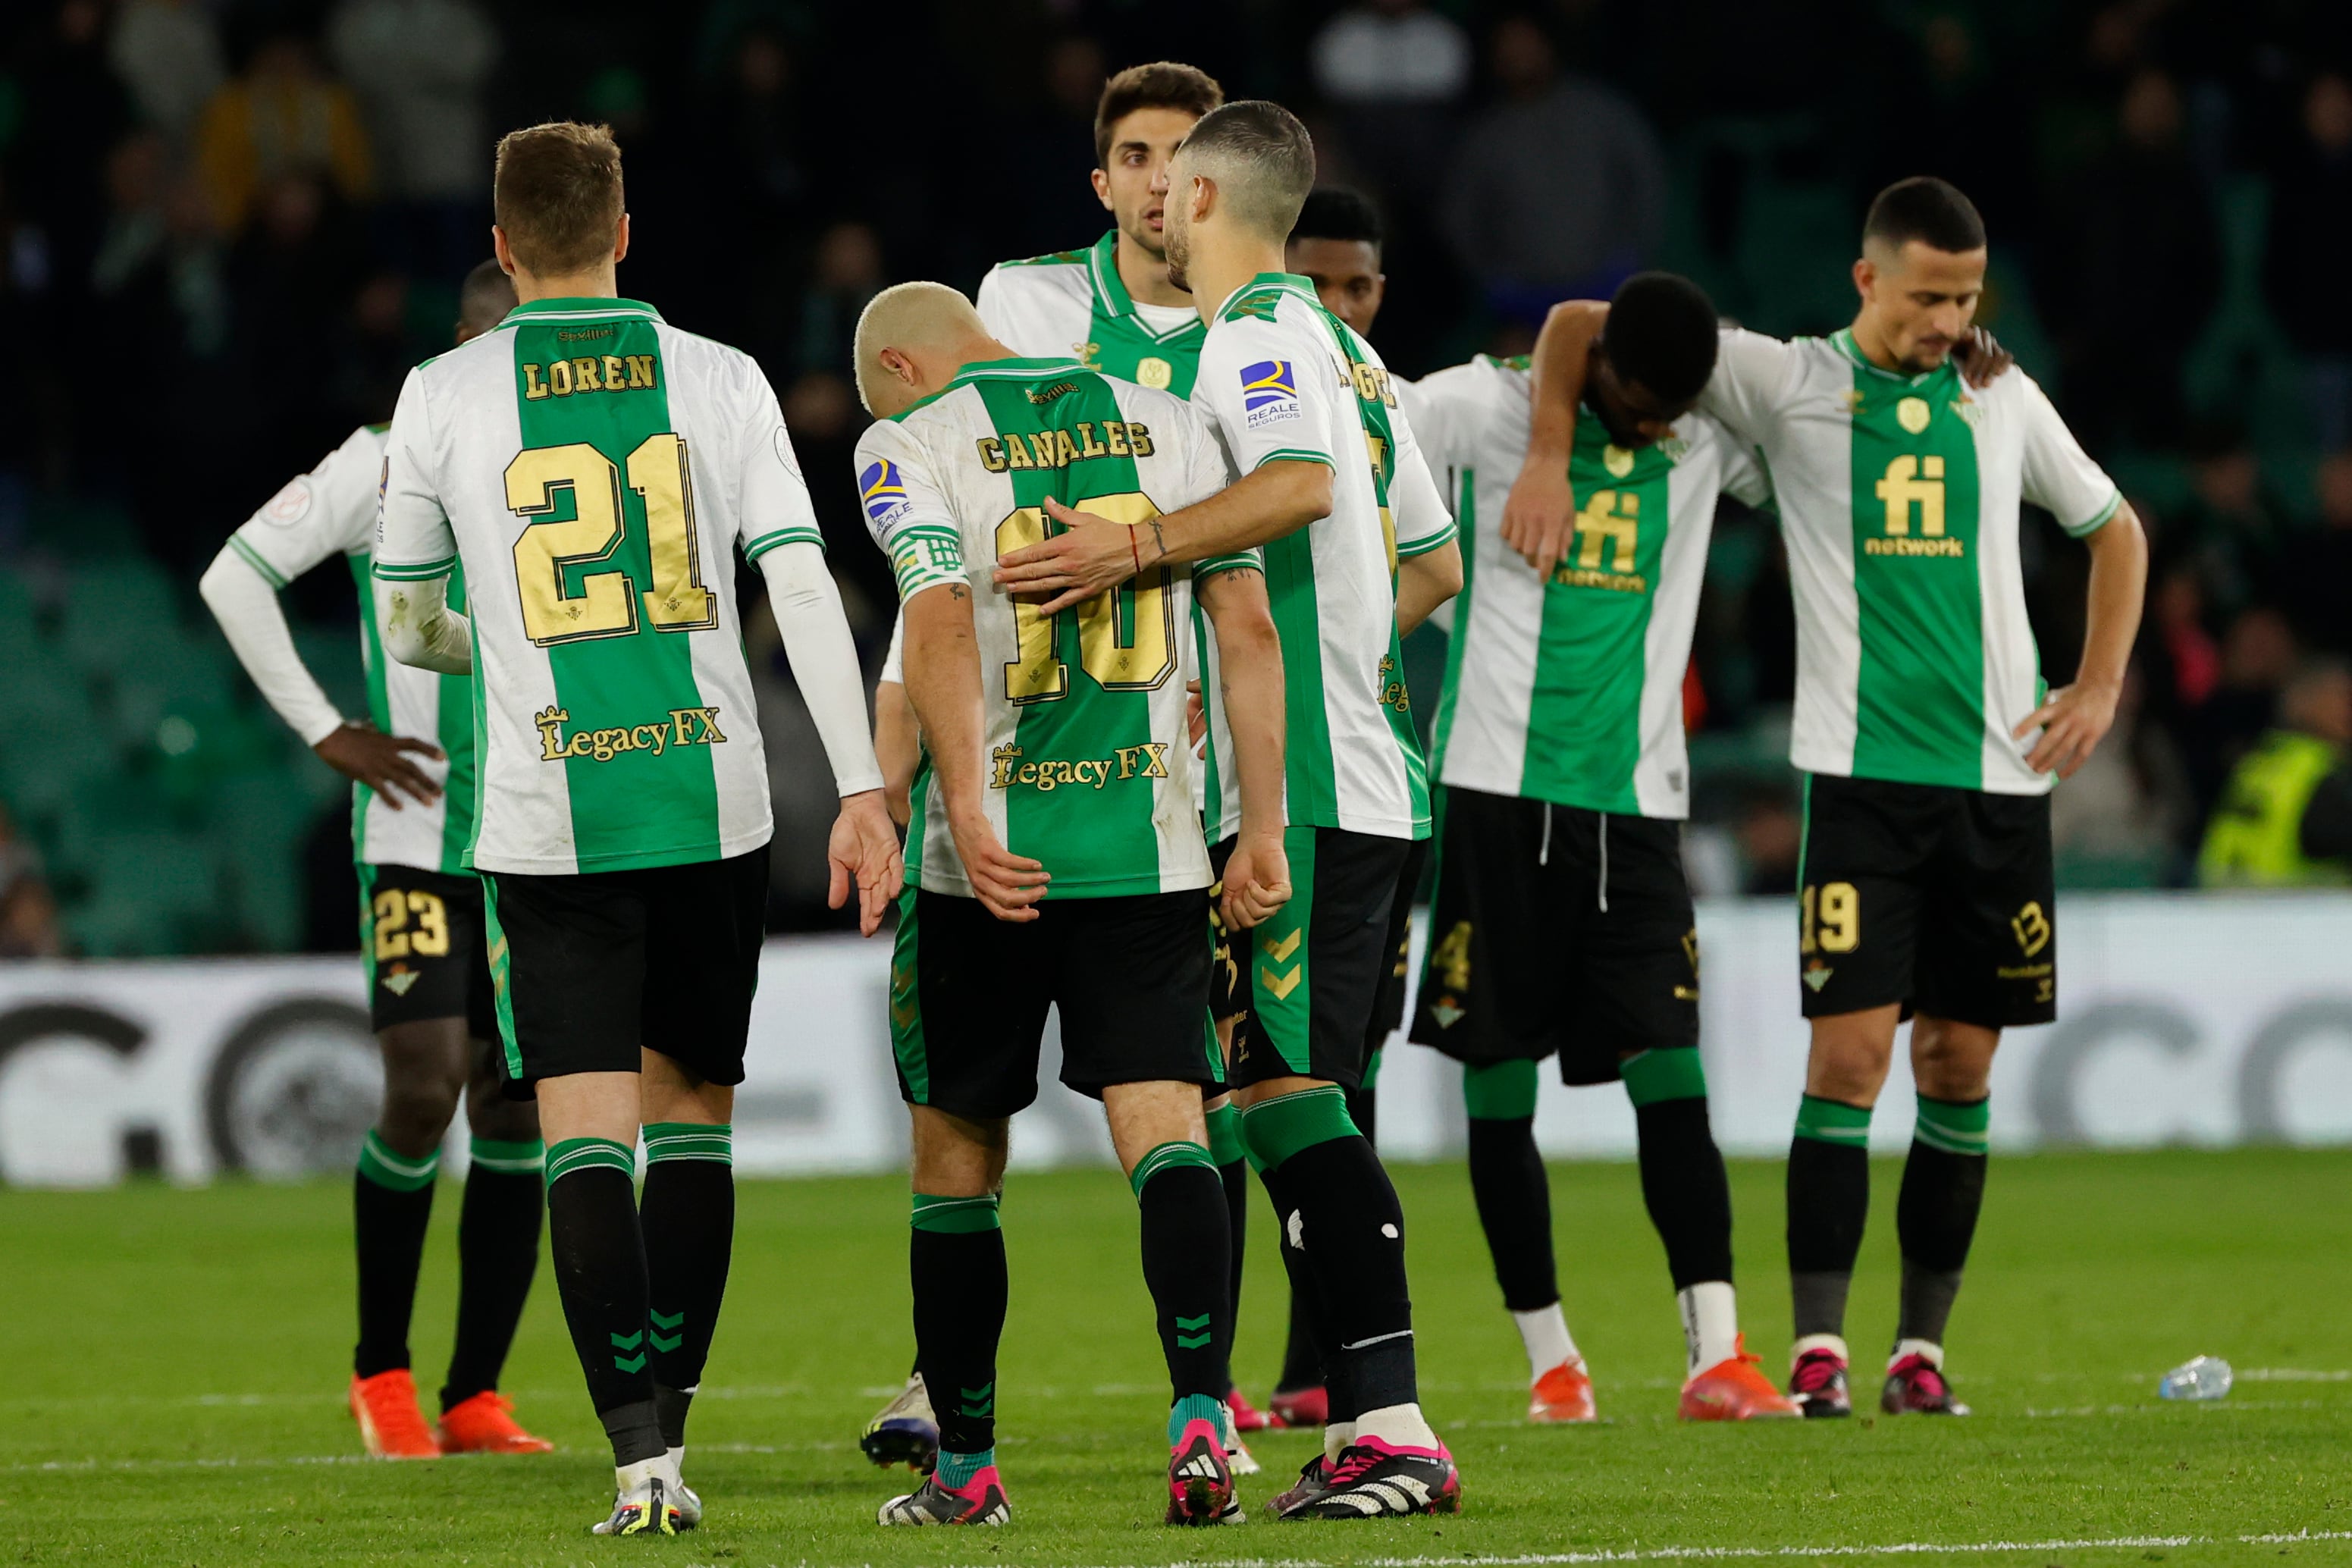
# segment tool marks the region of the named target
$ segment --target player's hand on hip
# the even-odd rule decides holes
[[[1089,512],[1074,510],[1049,497],[1043,503],[1046,515],[1067,531],[1000,557],[992,579],[1007,594],[1049,595],[1040,612],[1050,615],[1085,601],[1135,574],[1140,565],[1140,547],[1134,530]]]
[[[2013,737],[2022,742],[2037,726],[2043,731],[2027,757],[2028,766],[2037,773],[2055,772],[2061,778],[2070,777],[2086,762],[2113,724],[2120,694],[2119,688],[2079,682],[2051,691],[2045,702],[2014,729]]]
[[[411,753],[439,761],[446,757],[439,747],[420,739],[385,734],[366,722],[352,721],[332,731],[313,745],[314,752],[334,770],[373,790],[394,810],[403,809],[404,798],[426,805],[442,795],[444,789],[410,760]]]
[[[950,815],[950,829],[968,879],[982,904],[998,919],[1015,923],[1035,921],[1040,912],[1034,907],[1045,898],[1050,877],[1039,861],[1013,855],[1004,848],[984,814],[972,812]]]
[[[1223,896],[1221,911],[1228,929],[1244,930],[1254,928],[1273,917],[1292,896],[1289,868],[1280,834],[1243,834],[1227,861],[1223,879]]]
[[[884,910],[903,889],[903,856],[882,792],[877,789],[844,796],[828,842],[828,906],[838,910],[846,902],[854,880],[859,902],[860,934],[870,937],[879,927]]]
[[[1972,389],[1982,389],[2014,366],[2015,357],[1983,326],[1971,326],[1956,345],[1953,353],[1966,384]]]
[[[1523,468],[1508,493],[1500,527],[1501,539],[1534,568],[1541,581],[1548,582],[1572,537],[1575,514],[1573,493],[1563,464],[1556,469],[1549,464]]]
[[[1207,725],[1202,681],[1196,679],[1186,682],[1186,721],[1188,738],[1196,757],[1203,755]]]

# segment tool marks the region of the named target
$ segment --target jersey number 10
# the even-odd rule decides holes
[[[509,464],[504,477],[508,507],[528,522],[512,549],[525,634],[537,645],[628,635],[638,630],[640,601],[646,621],[660,631],[678,632],[716,627],[715,605],[700,575],[686,442],[673,432],[651,435],[628,455],[625,481],[643,504],[652,580],[641,593],[622,568],[583,574],[576,595],[565,593],[566,568],[612,559],[624,540],[623,470],[593,444],[576,443],[525,449]],[[567,520],[533,521],[555,510],[565,489],[572,494],[573,515]]]
[[[1175,668],[1176,630],[1173,597],[1166,591],[1169,570],[1158,566],[1080,605],[1073,611],[1078,634],[1081,668],[1104,690],[1130,691],[1156,689]],[[1035,599],[1012,599],[1020,658],[1003,666],[1006,700],[1018,706],[1067,697],[1070,688],[1068,667],[1059,656],[1059,616],[1043,616]],[[1161,513],[1141,492],[1122,492],[1069,503],[1115,524],[1138,525]],[[1008,514],[994,530],[999,557],[1046,539],[1047,521],[1041,508],[1023,507]]]

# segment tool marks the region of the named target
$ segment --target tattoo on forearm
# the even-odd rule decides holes
[[[1164,559],[1168,552],[1160,521],[1155,518],[1147,521],[1147,524],[1153,535],[1155,545],[1156,559]]]
[[[966,585],[960,584],[947,584],[952,599],[961,601],[970,597]]]

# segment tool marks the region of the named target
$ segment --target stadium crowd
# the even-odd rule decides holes
[[[896,16],[885,66],[858,8],[772,0],[648,8],[603,0],[40,0],[12,8],[0,45],[0,321],[15,361],[0,396],[0,954],[349,948],[352,896],[341,787],[251,696],[194,603],[194,578],[236,524],[362,422],[385,419],[406,367],[446,343],[460,278],[488,252],[489,143],[507,127],[567,115],[610,122],[627,153],[646,239],[622,273],[626,291],[759,358],[782,397],[869,667],[880,660],[894,590],[857,511],[850,454],[866,421],[847,376],[850,330],[868,298],[909,276],[972,285],[992,259],[1079,243],[1108,226],[1083,186],[1094,102],[1107,71],[1142,58],[1182,58],[1307,115],[1330,182],[1370,192],[1388,219],[1382,353],[1405,374],[1528,347],[1545,308],[1660,265],[1698,279],[1727,315],[1775,333],[1823,332],[1845,320],[1857,215],[1890,177],[1938,173],[1973,195],[1992,230],[1993,285],[1982,319],[2046,386],[2147,522],[2156,552],[2151,605],[2117,736],[2055,800],[2060,879],[2073,886],[2179,885],[2205,880],[2324,877],[2310,855],[2213,852],[2216,805],[2260,798],[2231,774],[2285,730],[2318,742],[2323,772],[2351,742],[2352,549],[2352,333],[2335,298],[2352,215],[2352,11],[2311,0],[2040,5],[2033,0],[1479,4],[938,0]],[[1702,890],[1787,892],[1799,839],[1785,743],[1795,640],[1784,562],[1771,519],[1725,503],[1688,686],[1697,781],[1690,858]],[[782,840],[821,840],[834,792],[770,625],[751,628]],[[288,589],[304,652],[348,711],[362,710],[349,581],[318,573]],[[2043,529],[2027,562],[2041,647],[2062,658],[2081,642],[2082,562]],[[819,857],[777,854],[772,925],[824,923]]]

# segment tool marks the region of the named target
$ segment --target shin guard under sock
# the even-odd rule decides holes
[[[1622,1064],[1622,1077],[1636,1113],[1640,1170],[1645,1206],[1665,1248],[1673,1285],[1678,1293],[1700,1282],[1732,1280],[1731,1207],[1726,1167],[1712,1136],[1702,1067],[1696,1048],[1675,1047],[1642,1052]]]
[[[1530,1060],[1465,1068],[1464,1084],[1468,1131],[1468,1165],[1475,1203],[1507,1309],[1516,1313],[1532,1312],[1559,1301],[1547,1173],[1533,1137],[1538,1064]]]
[[[995,1196],[951,1197],[916,1194],[913,1198],[909,1257],[918,1360],[939,1426],[941,1455],[978,1456],[992,1451],[997,1351],[1006,1313],[1008,1280],[998,1201]]]
[[[1787,1244],[1791,1278],[1794,1335],[1801,1340],[1818,1333],[1843,1337],[1846,1300],[1868,1211],[1867,1140],[1871,1110],[1807,1095],[1801,1102],[1787,1172]]]
[[[543,1142],[472,1138],[459,1226],[459,1294],[457,1331],[446,1383],[438,1396],[444,1412],[467,1398],[497,1386],[535,1274],[544,1215]]]
[[[1898,1338],[1941,1345],[1980,1213],[1989,1163],[1989,1100],[1958,1103],[1920,1096],[1917,1100],[1917,1119],[1898,1197],[1897,1222],[1903,1261]]]
[[[1370,1143],[1352,1128],[1340,1090],[1329,1087],[1297,1092],[1261,1102],[1244,1114],[1244,1137],[1271,1176],[1285,1229],[1285,1245],[1304,1253],[1328,1318],[1330,1350],[1325,1360],[1338,1421],[1342,1384],[1349,1414],[1417,1403],[1412,1316],[1403,1251],[1403,1216],[1395,1192]]]
[[[1233,1353],[1233,1336],[1237,1327],[1245,1255],[1250,1188],[1248,1165],[1240,1137],[1238,1110],[1229,1103],[1207,1113],[1206,1120],[1211,1158],[1214,1162],[1223,1195],[1231,1248],[1228,1299],[1225,1316],[1220,1325],[1230,1375]]]
[[[1231,1245],[1218,1171],[1208,1150],[1190,1142],[1172,1142],[1152,1148],[1136,1164],[1129,1177],[1139,1207],[1143,1274],[1152,1297],[1174,1404],[1193,1396],[1220,1401],[1231,1386],[1225,1354],[1231,1326],[1218,1322],[1230,1311]]]
[[[648,1333],[656,1400],[666,1447],[681,1447],[689,1405],[701,1379],[725,1292],[730,1262],[736,1205],[731,1166],[731,1129],[729,1125],[669,1122],[646,1125],[646,1166],[640,1203],[640,1224],[645,1238],[649,1280]]]
[[[635,1151],[611,1139],[578,1138],[560,1141],[548,1151],[546,1172],[550,1239],[560,1297],[594,1408],[611,1437],[616,1468],[661,1455],[665,1449],[656,1415],[647,1341],[647,1274],[634,1193]]]
[[[438,1166],[438,1150],[415,1160],[397,1153],[372,1129],[363,1141],[354,1182],[353,1214],[356,1247],[359,1336],[353,1358],[354,1372],[362,1378],[410,1365],[408,1333]]]

